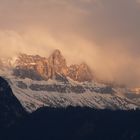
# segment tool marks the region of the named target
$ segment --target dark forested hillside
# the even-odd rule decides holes
[[[49,108],[44,108],[40,109],[27,117],[24,120],[21,124],[16,126],[11,133],[10,138],[13,137],[14,139],[35,140],[139,140],[140,138],[140,111],[121,111],[99,110],[95,110],[88,108],[70,107],[66,109],[59,108],[61,109]]]
[[[17,121],[17,120],[21,118],[27,114],[23,107],[22,106],[19,101],[14,95],[11,88],[10,87],[7,81],[1,77],[0,78],[0,128],[7,128],[11,126],[12,125],[14,125]]]

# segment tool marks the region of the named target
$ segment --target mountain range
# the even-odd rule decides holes
[[[90,68],[86,63],[78,64],[73,64],[68,67],[66,60],[63,56],[60,50],[55,50],[51,55],[47,57],[43,57],[38,55],[29,55],[20,53],[17,57],[5,59],[1,58],[0,63],[0,75],[5,78],[10,85],[15,96],[19,101],[27,112],[32,112],[36,110],[41,107],[65,107],[71,106],[75,107],[77,106],[84,107],[88,107],[96,109],[108,109],[117,110],[119,109],[124,110],[128,110],[135,109],[140,107],[140,98],[138,94],[128,88],[115,85],[111,84],[108,84],[98,81]]]

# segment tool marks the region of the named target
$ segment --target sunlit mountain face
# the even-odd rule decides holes
[[[59,140],[69,140],[67,139],[78,140],[92,139],[99,140],[140,140],[140,134],[139,130],[140,102],[140,32],[139,28],[140,24],[140,0],[50,0],[0,0],[0,94],[0,130],[1,134],[0,139],[9,140],[29,139],[30,140],[39,139]]]

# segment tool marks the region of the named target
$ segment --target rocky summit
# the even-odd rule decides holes
[[[48,58],[39,56],[40,55],[34,55],[20,54],[17,59],[16,62],[16,66],[14,69],[14,75],[19,77],[22,78],[29,78],[33,80],[43,80],[54,79],[59,76],[64,77],[68,77],[75,81],[82,82],[91,81],[93,80],[93,76],[91,71],[87,64],[83,63],[79,65],[75,65],[67,66],[66,60],[63,56],[59,50],[55,50]]]

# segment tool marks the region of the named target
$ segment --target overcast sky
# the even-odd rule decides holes
[[[33,53],[36,54],[38,53],[47,57],[54,49],[59,48],[67,59],[69,64],[74,62],[77,63],[84,61],[88,63],[98,77],[104,80],[114,80],[120,83],[124,83],[133,86],[140,86],[140,0],[0,0],[0,53],[1,57],[14,55],[19,52]]]

